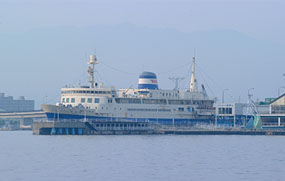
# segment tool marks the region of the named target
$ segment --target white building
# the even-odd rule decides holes
[[[22,96],[18,98],[20,99],[13,99],[13,97],[11,96],[7,96],[6,98],[4,93],[0,93],[0,112],[17,112],[26,111],[30,111],[34,110],[34,104],[35,104],[34,100],[24,100],[26,99]]]
[[[253,111],[249,105],[250,104],[244,103],[224,103],[220,104],[216,104],[215,106],[216,110],[216,124],[220,125],[237,126],[244,126],[247,122],[253,115]],[[259,114],[269,114],[270,106],[269,104],[262,104],[256,103],[255,105],[257,110]]]

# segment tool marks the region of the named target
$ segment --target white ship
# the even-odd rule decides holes
[[[165,90],[159,89],[156,75],[151,72],[144,72],[139,76],[138,87],[137,89],[123,89],[117,90],[113,88],[104,87],[102,83],[95,82],[94,75],[94,66],[98,63],[95,55],[90,55],[89,66],[88,72],[90,76],[89,81],[91,86],[83,86],[76,88],[61,88],[61,101],[55,105],[42,104],[42,108],[49,120],[59,121],[64,120],[107,121],[139,121],[154,122],[162,124],[173,124],[178,125],[185,124],[190,125],[200,123],[210,123],[214,121],[214,99],[210,99],[207,95],[204,87],[202,84],[202,91],[199,91],[195,75],[195,56],[193,59],[192,70],[189,89],[187,90]]]

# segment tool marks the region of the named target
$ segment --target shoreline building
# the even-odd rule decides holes
[[[216,124],[219,125],[234,127],[234,126],[238,125],[240,126],[245,125],[252,116],[252,113],[248,112],[247,114],[247,110],[248,104],[244,103],[224,103],[220,104],[216,104],[215,106],[216,110]]]
[[[33,100],[26,100],[24,96],[20,96],[18,99],[14,99],[12,96],[8,96],[6,97],[4,93],[0,93],[0,112],[18,112],[29,111],[33,111],[35,108],[35,101]]]
[[[222,104],[217,104],[215,105],[216,111],[216,124],[218,125],[234,127],[237,126],[245,126],[248,121],[252,118],[254,113],[248,103],[224,103]],[[282,95],[276,98],[266,98],[265,101],[259,101],[254,103],[257,112],[260,114],[263,126],[285,126],[285,94]]]
[[[270,126],[274,125],[281,126],[285,127],[285,94],[282,94],[282,95],[278,97],[272,101],[271,100],[269,110],[269,114],[266,115],[266,114],[262,116],[262,121],[266,123],[266,125]]]

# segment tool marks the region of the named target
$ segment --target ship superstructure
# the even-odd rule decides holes
[[[98,64],[96,56],[92,55],[91,54],[89,62],[90,65],[88,70],[90,86],[83,86],[75,88],[67,87],[61,89],[61,101],[55,105],[42,105],[43,110],[46,112],[48,119],[58,121],[64,119],[72,119],[77,120],[79,119],[91,121],[125,121],[144,121],[155,122],[163,124],[185,124],[208,123],[214,121],[213,117],[215,110],[213,106],[215,100],[208,97],[203,86],[203,90],[199,92],[195,74],[195,58],[193,58],[192,71],[189,89],[185,90],[163,90],[159,88],[156,74],[151,72],[143,72],[139,77],[138,88],[134,89],[119,89],[104,87],[102,83],[96,83],[94,77],[94,65]]]

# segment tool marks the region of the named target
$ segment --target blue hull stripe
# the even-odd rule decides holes
[[[214,121],[215,120],[207,119],[176,119],[158,118],[160,119],[152,118],[130,118],[112,117],[108,117],[90,116],[86,116],[86,120],[87,119],[99,120],[110,121],[120,120],[135,121],[145,121],[154,122],[162,124],[173,124],[173,120],[175,124],[186,124],[191,123],[189,124],[202,123],[213,123]],[[48,119],[52,120],[63,119],[84,119],[85,117],[82,115],[61,114],[50,113],[46,113]]]

